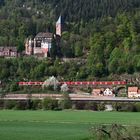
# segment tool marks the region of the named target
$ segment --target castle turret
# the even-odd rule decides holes
[[[33,50],[32,41],[31,39],[27,39],[25,43],[25,54],[30,55],[32,55]]]
[[[30,40],[26,39],[25,44],[25,54],[28,54],[29,50],[29,41]]]
[[[61,15],[56,23],[56,35],[62,36],[60,35],[62,35],[62,30],[61,32],[62,28],[61,21]]]
[[[33,42],[31,38],[29,41],[29,55],[32,55],[33,53]]]
[[[25,43],[25,54],[30,55],[32,55],[33,51],[33,47],[32,40],[31,39],[27,39]]]

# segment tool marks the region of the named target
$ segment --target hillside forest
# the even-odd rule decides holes
[[[61,52],[61,58],[57,57],[57,52],[52,51],[56,56],[50,59],[39,60],[33,57],[24,57],[13,59],[8,59],[0,58],[0,80],[9,83],[22,80],[26,81],[31,80],[44,80],[48,77],[54,75],[59,79],[76,81],[81,80],[107,79],[111,80],[112,75],[116,75],[129,74],[133,75],[137,73],[139,76],[140,70],[140,0],[66,0],[0,0],[0,46],[17,46],[19,52],[24,51],[24,45],[26,37],[34,37],[37,33],[46,31],[55,33],[55,24],[59,16],[62,16],[63,31],[60,44]],[[62,62],[62,57],[65,58],[74,58],[74,61]],[[55,50],[55,45],[51,48]]]

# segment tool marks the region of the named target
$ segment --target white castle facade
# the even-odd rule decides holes
[[[50,50],[52,46],[52,41],[53,37],[59,36],[60,38],[61,36],[61,15],[56,23],[56,34],[55,34],[48,32],[41,32],[36,35],[34,39],[28,38],[25,43],[25,54],[28,55],[35,55],[43,57],[47,57],[49,52],[50,52]]]

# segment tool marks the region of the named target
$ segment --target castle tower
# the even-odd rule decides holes
[[[32,40],[31,38],[29,41],[29,55],[32,55],[33,51]]]
[[[33,50],[32,45],[32,40],[31,39],[27,39],[25,43],[25,54],[30,55],[32,55]]]
[[[28,54],[29,52],[29,41],[30,40],[26,39],[25,44],[25,54]]]
[[[61,22],[61,15],[56,23],[56,35],[57,35],[61,36],[62,32],[62,30],[61,32],[62,28],[61,25],[62,27]]]

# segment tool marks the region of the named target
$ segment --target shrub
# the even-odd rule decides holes
[[[46,110],[53,110],[57,108],[58,108],[58,104],[57,100],[56,100],[49,98],[45,98],[43,101],[43,109]]]
[[[27,108],[27,101],[17,101],[16,104],[15,109],[20,110],[26,110]]]
[[[98,106],[98,111],[104,111],[105,109],[105,104],[104,103],[100,103],[96,106]]]
[[[32,105],[33,103],[31,99],[27,99],[26,104],[26,109],[32,109]]]
[[[32,108],[33,110],[42,109],[42,104],[41,100],[37,99],[33,100],[32,101]]]
[[[0,109],[3,109],[4,105],[4,100],[0,99]]]
[[[16,101],[12,100],[6,100],[4,103],[4,108],[7,109],[13,109],[16,105]]]
[[[135,105],[134,105],[137,112],[140,112],[140,103],[135,103]]]
[[[93,102],[92,106],[92,110],[97,111],[98,111],[98,104],[94,102]]]
[[[113,104],[117,112],[118,111],[122,111],[125,112],[123,111],[128,112],[136,112],[137,110],[134,103],[122,103],[118,102],[120,103]]]
[[[135,112],[134,105],[132,104],[133,105],[129,104],[122,104],[122,106],[119,110],[119,111],[130,112]]]
[[[138,127],[128,126],[130,127],[126,126],[128,127],[121,125],[117,124],[114,124],[110,125],[102,125],[96,126],[98,125],[93,126],[90,130],[91,131],[91,135],[89,139],[86,140],[95,140],[93,139],[102,140],[139,140],[140,136],[140,128]]]
[[[122,103],[118,102],[114,103],[112,105],[115,111],[120,111],[122,107]]]
[[[13,82],[10,86],[10,90],[11,92],[19,90],[19,88],[18,84],[14,82],[14,84]]]
[[[85,109],[86,103],[84,102],[78,101],[80,102],[76,102],[75,104],[75,108],[79,110],[81,110]]]
[[[72,108],[72,103],[70,99],[69,94],[65,93],[64,95],[63,93],[63,98],[60,102],[60,107],[63,109],[68,109]]]
[[[94,106],[92,102],[87,102],[85,105],[84,109],[87,110],[93,110],[93,106]]]

